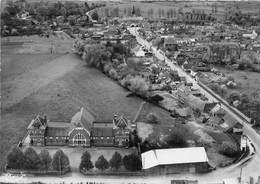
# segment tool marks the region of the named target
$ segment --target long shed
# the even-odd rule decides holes
[[[177,173],[200,173],[207,172],[208,170],[208,158],[204,147],[191,147],[193,148],[161,149],[155,150],[151,150],[147,152],[141,154],[142,160],[142,168],[145,172],[149,174],[156,173],[164,174]]]

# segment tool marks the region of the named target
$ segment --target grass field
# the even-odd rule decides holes
[[[238,92],[246,94],[250,96],[253,92],[257,92],[260,96],[260,85],[259,87],[260,81],[260,73],[253,72],[247,71],[243,71],[239,70],[231,71],[225,68],[220,68],[220,70],[219,71],[224,74],[225,74],[225,76],[234,78],[236,83],[240,83],[241,85],[241,87],[239,87],[235,90],[238,91]],[[228,93],[230,93],[234,90],[228,89]]]
[[[138,7],[141,9],[141,13],[143,17],[148,17],[148,13],[147,15],[148,10],[152,8],[154,10],[153,17],[154,18],[158,18],[159,16],[158,10],[160,9],[164,9],[165,11],[165,16],[166,18],[166,13],[168,9],[175,9],[177,13],[179,8],[182,7],[184,12],[190,12],[193,10],[191,9],[200,10],[204,10],[206,14],[212,14],[212,3],[217,3],[217,5],[218,9],[217,14],[212,15],[220,20],[224,19],[225,8],[228,7],[232,7],[237,6],[241,9],[243,13],[259,13],[259,9],[260,3],[259,1],[245,2],[234,2],[236,1],[228,2],[229,1],[223,2],[207,2],[203,1],[199,2],[169,2],[171,1],[165,2],[161,2],[157,1],[159,2],[146,3],[134,2],[130,2],[119,4],[113,4],[107,3],[106,7],[103,8],[107,7],[111,10],[116,7],[118,7],[120,11],[119,13],[121,17],[122,16],[124,15],[123,10],[126,8]],[[102,15],[102,11],[99,10],[99,15]]]

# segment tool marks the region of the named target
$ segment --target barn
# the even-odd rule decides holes
[[[207,172],[208,170],[208,158],[204,147],[194,147],[190,148],[185,148],[169,149],[165,149],[151,150],[147,152],[141,154],[142,160],[142,169],[143,169],[145,173],[150,174],[157,173],[161,174],[184,173],[200,173]]]

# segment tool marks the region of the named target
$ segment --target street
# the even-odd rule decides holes
[[[244,120],[237,116],[234,112],[229,109],[233,107],[229,107],[225,104],[221,103],[222,108],[235,117],[237,121],[244,125],[243,128],[244,132],[249,138],[253,143],[256,149],[256,154],[253,159],[246,164],[242,166],[243,168],[243,176],[247,177],[251,176],[258,177],[260,174],[260,137],[251,126],[252,125],[247,124]],[[187,80],[187,82],[192,83],[194,88],[200,89],[201,93],[207,97],[210,101],[214,102],[218,102],[220,101],[210,94],[210,93],[199,86],[197,81],[184,71],[181,68],[174,64],[162,54],[155,48],[152,45],[152,44],[141,38],[137,31],[138,28],[130,28],[129,26],[128,30],[129,30],[131,34],[135,35],[138,42],[142,45],[148,48],[152,48],[155,55],[158,59],[163,60],[170,66],[172,70],[177,70],[179,75],[181,76],[185,76]],[[217,175],[224,177],[225,176],[228,178],[237,177],[240,172],[240,167],[232,167],[231,165],[231,167],[220,169],[210,174],[208,174],[208,176],[212,176],[216,174],[213,173],[218,173]],[[244,117],[244,116],[241,112],[237,112],[242,116]],[[229,169],[228,173],[227,169]]]

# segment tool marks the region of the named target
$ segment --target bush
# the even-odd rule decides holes
[[[141,170],[142,166],[142,162],[138,155],[132,154],[128,155],[125,155],[123,159],[123,164],[126,170],[131,171],[137,171]]]
[[[200,117],[201,115],[201,110],[197,108],[193,111],[195,117]]]
[[[160,117],[155,113],[149,113],[146,118],[147,123],[154,124],[158,124],[160,121]]]
[[[187,142],[183,136],[179,131],[175,130],[170,134],[170,135],[165,138],[165,141],[170,147],[175,148],[181,148],[188,147],[188,143]]]
[[[226,141],[222,143],[219,149],[219,153],[223,154],[224,155],[229,157],[233,157],[237,155],[239,152],[239,150],[235,144],[234,144]]]
[[[24,168],[25,160],[24,154],[21,149],[16,146],[14,146],[7,155],[7,163],[10,168],[15,169],[22,169]]]
[[[113,68],[109,70],[109,75],[112,79],[116,80],[118,78],[116,70]]]

